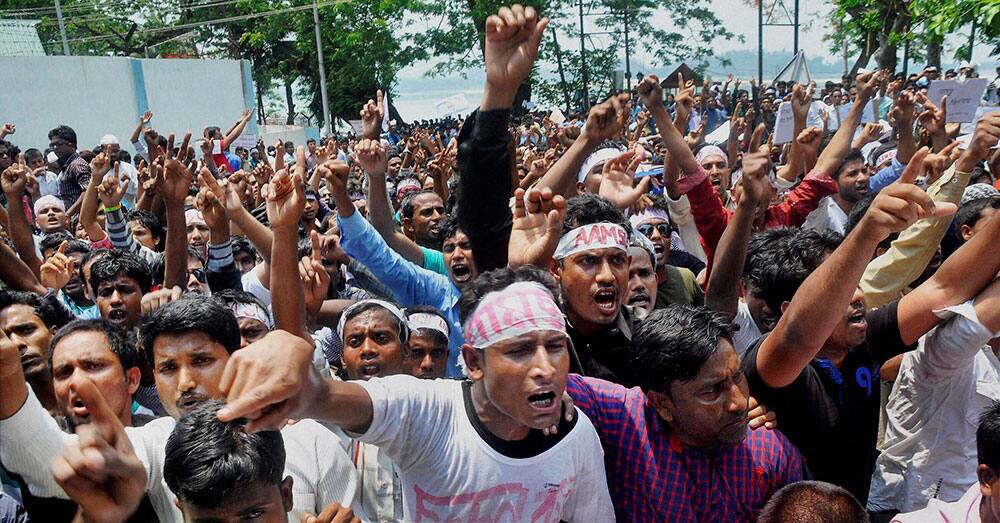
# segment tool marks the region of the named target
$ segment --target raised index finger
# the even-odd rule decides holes
[[[120,435],[123,435],[124,431],[122,423],[111,409],[94,382],[86,378],[70,386],[80,398],[89,412],[91,422],[99,431],[102,437],[111,445],[116,445]]]
[[[910,184],[914,183],[916,179],[923,171],[923,162],[929,151],[928,147],[924,146],[914,154],[896,183],[906,184]]]

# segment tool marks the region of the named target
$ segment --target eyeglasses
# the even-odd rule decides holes
[[[193,269],[189,271],[190,275],[194,276],[196,280],[202,283],[207,283],[207,275],[204,269]]]
[[[637,226],[636,229],[646,237],[651,237],[654,229],[662,236],[666,236],[670,235],[671,231],[669,224],[665,222],[661,223],[653,224],[648,223]]]

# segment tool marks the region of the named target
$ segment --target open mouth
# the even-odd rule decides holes
[[[374,363],[369,363],[361,367],[361,373],[364,379],[382,376],[381,375],[382,370],[380,364]]]
[[[654,243],[654,252],[658,258],[663,254],[664,250],[664,246],[658,243]]]
[[[639,292],[632,295],[629,299],[627,303],[628,305],[635,306],[644,307],[649,305],[649,299],[648,295],[644,292]]]
[[[550,391],[533,394],[528,397],[529,404],[534,408],[541,410],[549,410],[555,405],[556,399],[555,392]]]
[[[471,276],[471,272],[470,267],[466,264],[461,262],[457,262],[452,265],[452,271],[453,277],[456,282],[463,282],[469,280]]]
[[[615,314],[617,311],[617,292],[612,288],[601,288],[594,295],[594,300],[599,310],[605,314]]]
[[[117,308],[109,310],[107,319],[111,322],[117,324],[122,324],[126,322],[128,317],[127,313],[124,309],[120,308]]]
[[[863,310],[858,310],[850,315],[848,318],[848,323],[854,325],[865,325],[866,323],[865,315]]]
[[[180,400],[176,404],[179,409],[184,412],[188,412],[194,409],[207,400],[207,397],[201,394],[191,394],[182,396]]]
[[[72,413],[76,418],[81,419],[89,417],[89,412],[87,408],[84,404],[80,398],[74,398],[71,402],[70,409]]]

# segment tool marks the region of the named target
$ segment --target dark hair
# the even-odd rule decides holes
[[[400,208],[401,217],[409,219],[412,219],[415,210],[413,200],[420,195],[429,194],[437,194],[431,189],[422,189],[418,191],[408,194],[403,201]]]
[[[819,481],[801,481],[786,485],[776,492],[766,503],[757,519],[757,523],[866,523],[870,521],[864,506],[847,490],[839,486]]]
[[[91,267],[90,284],[93,294],[97,295],[100,284],[112,280],[121,275],[135,280],[143,294],[150,292],[152,284],[152,274],[148,263],[142,258],[137,255],[127,251],[117,250],[109,250],[106,254],[100,257]]]
[[[170,302],[154,310],[145,317],[140,329],[139,336],[141,347],[149,361],[153,360],[153,346],[156,338],[163,334],[177,334],[192,331],[201,332],[207,335],[212,341],[221,344],[229,354],[240,348],[241,340],[238,324],[234,314],[218,300],[198,294],[188,294],[178,300]]]
[[[72,144],[75,149],[78,143],[75,131],[71,128],[65,125],[61,125],[51,130],[50,130],[47,136],[50,140],[54,137],[57,136],[64,141]]]
[[[222,423],[216,415],[225,404],[213,400],[204,403],[178,420],[166,443],[163,470],[164,480],[180,502],[202,507],[215,507],[231,501],[231,497],[240,495],[246,488],[257,482],[278,486],[283,480],[286,453],[283,439],[279,431],[266,431],[251,433],[245,431],[245,419]]]
[[[987,465],[995,472],[1000,471],[1000,401],[994,401],[980,414],[976,434],[978,463]]]
[[[455,236],[461,229],[457,216],[453,215],[449,215],[440,221],[438,238],[442,243],[446,240]]]
[[[561,294],[558,286],[549,271],[530,265],[525,265],[514,268],[500,268],[482,273],[462,289],[462,293],[458,303],[461,323],[464,323],[483,297],[491,292],[498,291],[520,281],[536,282],[542,284],[553,296],[557,304],[561,304]]]
[[[855,149],[851,149],[843,159],[836,169],[832,172],[831,177],[835,180],[839,180],[839,179],[845,166],[849,163],[857,161],[864,163],[865,159],[860,150]]]
[[[375,301],[362,301],[358,306],[349,310],[343,318],[345,330],[348,322],[352,319],[367,311],[376,310],[380,310],[385,312],[392,318],[393,324],[396,329],[400,341],[404,343],[409,339],[409,327],[407,323],[403,322],[379,303]]]
[[[211,138],[215,137],[217,133],[221,134],[221,128],[217,126],[210,126],[205,128],[204,132]]]
[[[211,298],[217,300],[223,305],[228,308],[235,304],[257,305],[266,311],[268,309],[260,299],[255,295],[249,292],[233,289],[226,289],[212,294]]]
[[[744,280],[757,289],[757,296],[764,300],[772,310],[778,311],[782,302],[790,301],[809,274],[821,264],[829,252],[835,250],[843,239],[840,235],[828,230],[802,229],[791,229],[786,231],[776,232],[769,230],[755,235],[750,242],[744,273]]]
[[[120,150],[118,156],[118,160],[123,163],[132,163],[132,156],[128,152],[124,150]]]
[[[58,329],[50,343],[49,357],[49,365],[52,369],[52,360],[55,349],[60,341],[71,334],[78,332],[99,332],[104,334],[107,340],[109,349],[118,359],[123,370],[139,367],[141,363],[141,357],[135,345],[135,340],[128,332],[117,327],[104,318],[95,319],[76,319]]]
[[[58,248],[63,241],[67,241],[68,242],[76,239],[71,235],[64,231],[59,231],[47,235],[39,242],[38,246],[43,255],[46,250]]]
[[[234,254],[238,252],[246,252],[256,259],[257,255],[257,250],[247,238],[243,236],[231,236],[231,243]]]
[[[595,223],[608,222],[622,226],[629,235],[632,230],[630,223],[618,209],[606,199],[591,193],[582,193],[567,200],[563,230],[564,234],[575,228],[585,225]]]
[[[894,150],[898,149],[898,144],[894,142],[887,143],[883,143],[870,152],[867,159],[869,164],[877,168],[879,166],[875,163],[879,157],[888,152]]]
[[[199,260],[204,267],[207,263],[207,258],[206,253],[199,248],[195,246],[189,244],[186,250],[188,258],[193,258]]]
[[[451,328],[447,318],[443,314],[440,310],[435,307],[427,305],[416,305],[406,309],[405,312],[407,319],[416,314],[428,314],[435,315],[444,320],[450,332]],[[448,345],[449,340],[445,335],[435,330],[426,330],[427,334],[431,335],[435,342],[442,345]]]
[[[48,300],[44,300],[36,294],[28,292],[11,290],[0,290],[0,311],[14,305],[25,305],[33,308],[35,313],[50,330],[54,330],[66,323],[66,316],[60,313]]]
[[[144,227],[148,229],[153,238],[164,238],[164,227],[162,221],[157,215],[146,209],[136,209],[127,214],[126,222],[136,221]]]
[[[45,156],[39,149],[35,148],[30,148],[24,151],[24,158],[26,163],[30,163],[36,158],[41,158],[44,162]],[[12,155],[12,157],[16,155]]]
[[[705,307],[692,307],[684,305],[671,305],[663,309],[655,309],[640,323],[634,334],[631,355],[631,363],[640,387],[645,391],[656,390],[669,394],[671,384],[675,381],[689,381],[697,375],[701,367],[718,349],[720,338],[732,342],[732,324],[719,314]]]
[[[989,208],[1000,209],[1000,196],[990,196],[973,200],[967,202],[958,209],[955,219],[956,225],[959,229],[963,226],[974,227],[982,217],[983,210]]]

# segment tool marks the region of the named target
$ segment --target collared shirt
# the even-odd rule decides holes
[[[59,196],[68,210],[84,192],[89,182],[91,175],[91,170],[89,165],[76,151],[62,163],[63,169],[59,176]]]
[[[740,444],[724,445],[709,451],[686,447],[673,435],[639,388],[627,388],[598,379],[570,375],[566,387],[576,406],[589,417],[597,430],[605,452],[605,465],[611,497],[618,521],[707,522],[753,521],[769,498],[784,485],[804,479],[807,475],[803,459],[797,450],[778,430],[753,430]]]
[[[449,339],[449,357],[448,376],[455,377],[463,375],[458,363],[464,338],[458,311],[458,302],[461,292],[448,277],[425,269],[407,260],[391,249],[370,223],[360,216],[357,211],[346,217],[336,216],[341,236],[340,243],[345,252],[365,266],[391,290],[402,306],[409,307],[416,305],[432,305],[444,314],[452,329]]]
[[[979,414],[995,400],[1000,400],[1000,362],[987,343],[994,335],[980,323],[971,301],[936,312],[947,320],[922,339],[918,349],[904,355],[886,409],[887,423],[883,451],[877,460],[867,509],[876,511],[895,510],[906,512],[924,507],[931,498],[949,502],[958,500],[969,486],[978,483],[976,434]]]
[[[632,330],[642,318],[637,316],[635,308],[623,305],[614,323],[596,334],[586,335],[575,328],[567,317],[567,325],[573,354],[570,371],[587,376],[598,378],[627,386],[637,385],[637,380],[631,369],[630,359]]]
[[[950,503],[932,499],[925,508],[909,513],[899,514],[892,519],[892,523],[977,523],[981,522],[980,513],[980,507],[982,500],[982,493],[978,482],[969,488],[959,500]]]
[[[95,303],[88,306],[80,306],[62,290],[60,290],[57,295],[60,302],[70,310],[77,319],[96,319],[100,317],[99,310]]]

